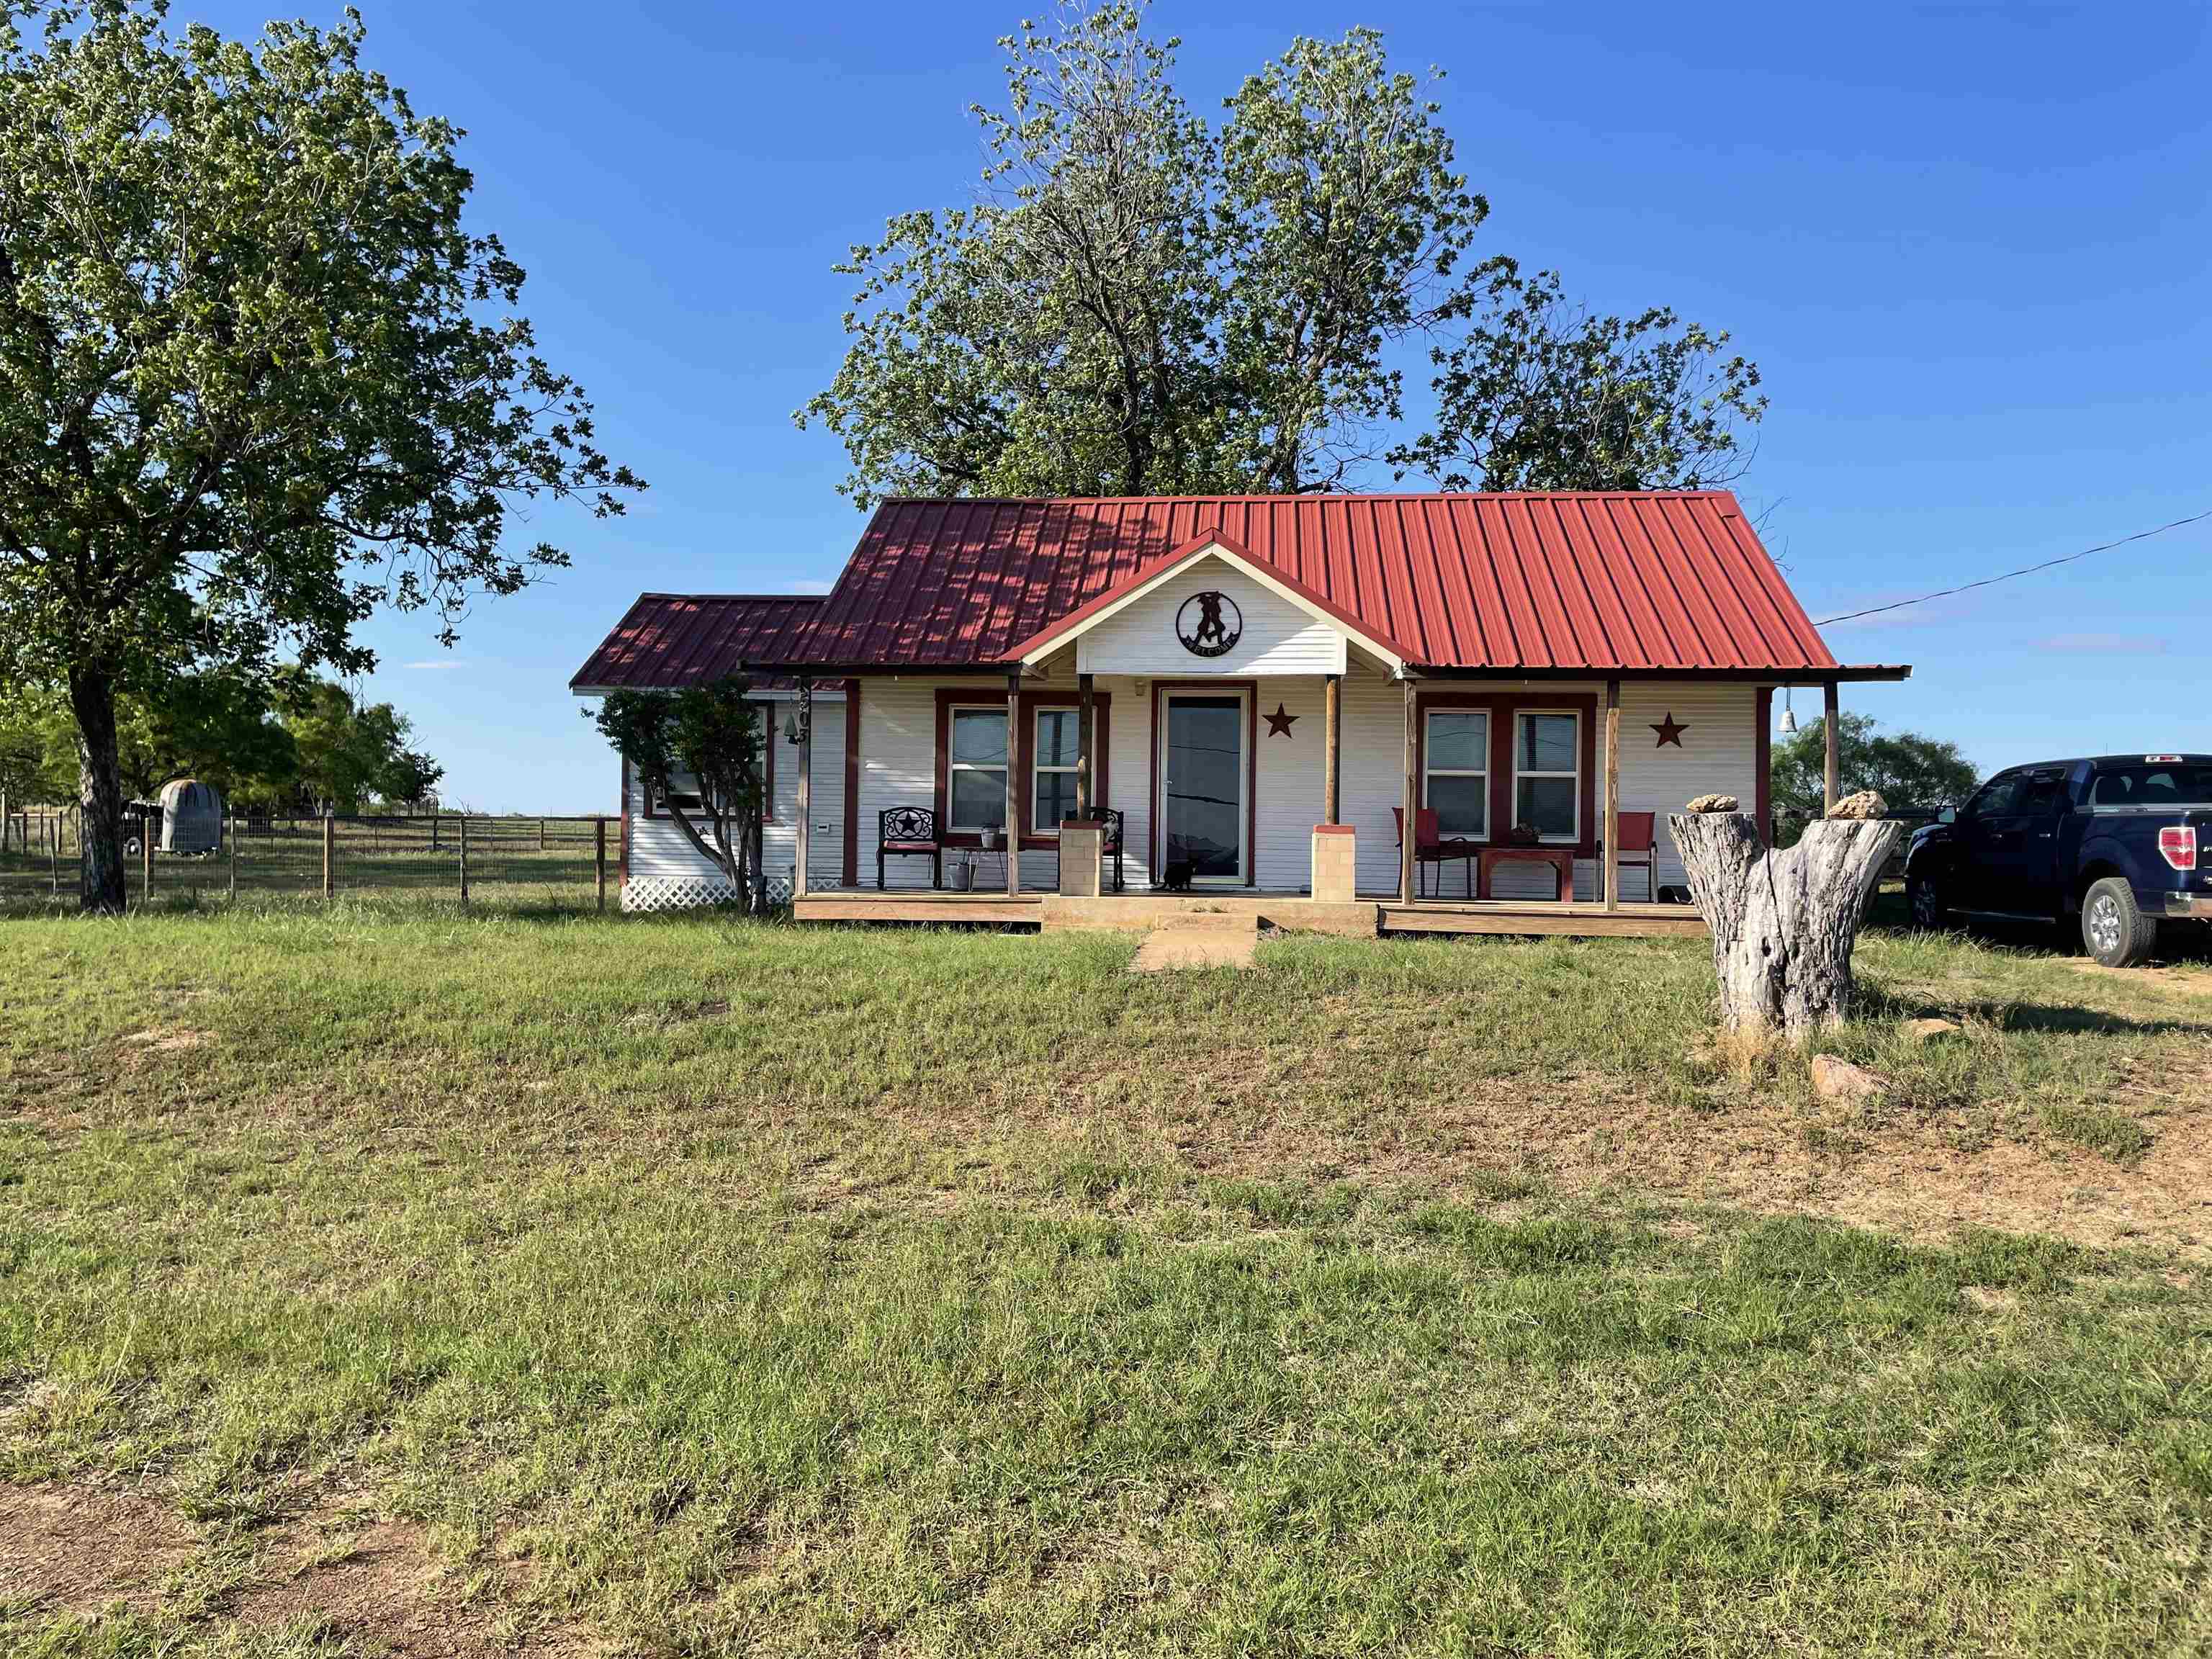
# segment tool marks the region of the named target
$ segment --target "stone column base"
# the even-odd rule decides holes
[[[1311,897],[1316,902],[1349,903],[1356,898],[1356,832],[1352,825],[1316,825],[1312,830],[1311,872]]]
[[[1089,898],[1100,896],[1102,890],[1102,859],[1104,824],[1096,819],[1067,819],[1059,824],[1059,893],[1063,896]]]

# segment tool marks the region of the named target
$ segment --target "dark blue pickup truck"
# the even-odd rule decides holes
[[[2084,946],[2100,963],[2129,966],[2153,954],[2162,921],[2212,922],[2212,755],[2148,754],[2051,762],[2009,769],[1989,779],[1963,808],[1914,833],[1907,854],[1905,879],[1915,923],[1937,928],[1953,916],[2064,923],[2078,916]]]

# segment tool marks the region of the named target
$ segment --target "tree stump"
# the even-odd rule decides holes
[[[1793,848],[1777,853],[1765,847],[1753,817],[1740,812],[1674,813],[1668,820],[1695,902],[1711,929],[1724,1025],[1733,1032],[1761,1033],[1778,1029],[1793,1040],[1844,1018],[1850,991],[1850,954],[1867,902],[1903,824],[1878,819],[1816,821]]]

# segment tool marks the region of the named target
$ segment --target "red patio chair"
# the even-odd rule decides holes
[[[1615,868],[1642,866],[1647,872],[1647,902],[1656,902],[1656,812],[1623,812],[1618,815],[1620,845],[1614,855]]]
[[[1474,860],[1480,849],[1477,842],[1462,838],[1443,839],[1437,813],[1434,808],[1417,808],[1415,857],[1418,892],[1419,868],[1424,865],[1439,865],[1454,858],[1462,860],[1466,879],[1466,896],[1474,897]],[[1404,844],[1403,808],[1393,807],[1398,844],[1401,855]],[[1437,891],[1435,896],[1441,896],[1441,871],[1435,878]]]

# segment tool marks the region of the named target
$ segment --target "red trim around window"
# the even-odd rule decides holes
[[[1057,831],[1040,834],[1029,825],[1033,806],[1033,772],[1028,763],[1036,711],[1042,708],[1080,708],[1079,691],[1052,690],[1021,693],[1019,732],[1010,738],[1008,763],[1017,775],[1017,808],[1022,829],[1019,844],[1024,850],[1053,849],[1058,846]],[[954,833],[950,827],[950,716],[954,707],[1004,710],[1007,700],[964,690],[939,688],[936,693],[934,804],[940,828],[939,840],[945,848],[975,848],[981,843],[974,832]],[[1110,694],[1096,691],[1094,697],[1094,759],[1092,805],[1109,805],[1109,779]]]
[[[1431,709],[1481,709],[1491,714],[1488,836],[1465,838],[1481,845],[1503,844],[1497,830],[1513,823],[1515,714],[1519,712],[1576,712],[1580,729],[1578,837],[1571,848],[1577,857],[1595,857],[1597,853],[1595,729],[1597,697],[1589,695],[1547,696],[1535,690],[1504,693],[1416,692],[1416,775],[1420,783],[1420,804],[1425,805],[1426,768],[1425,750],[1427,712]],[[1565,848],[1569,843],[1547,842],[1545,846]]]
[[[1152,708],[1150,819],[1149,854],[1155,883],[1164,868],[1164,817],[1160,769],[1164,728],[1163,722],[1165,695],[1171,692],[1198,694],[1243,692],[1247,703],[1247,838],[1244,851],[1246,871],[1243,886],[1257,886],[1256,779],[1258,708],[1257,679],[1217,678],[1185,681],[1158,680],[1153,682]]]

